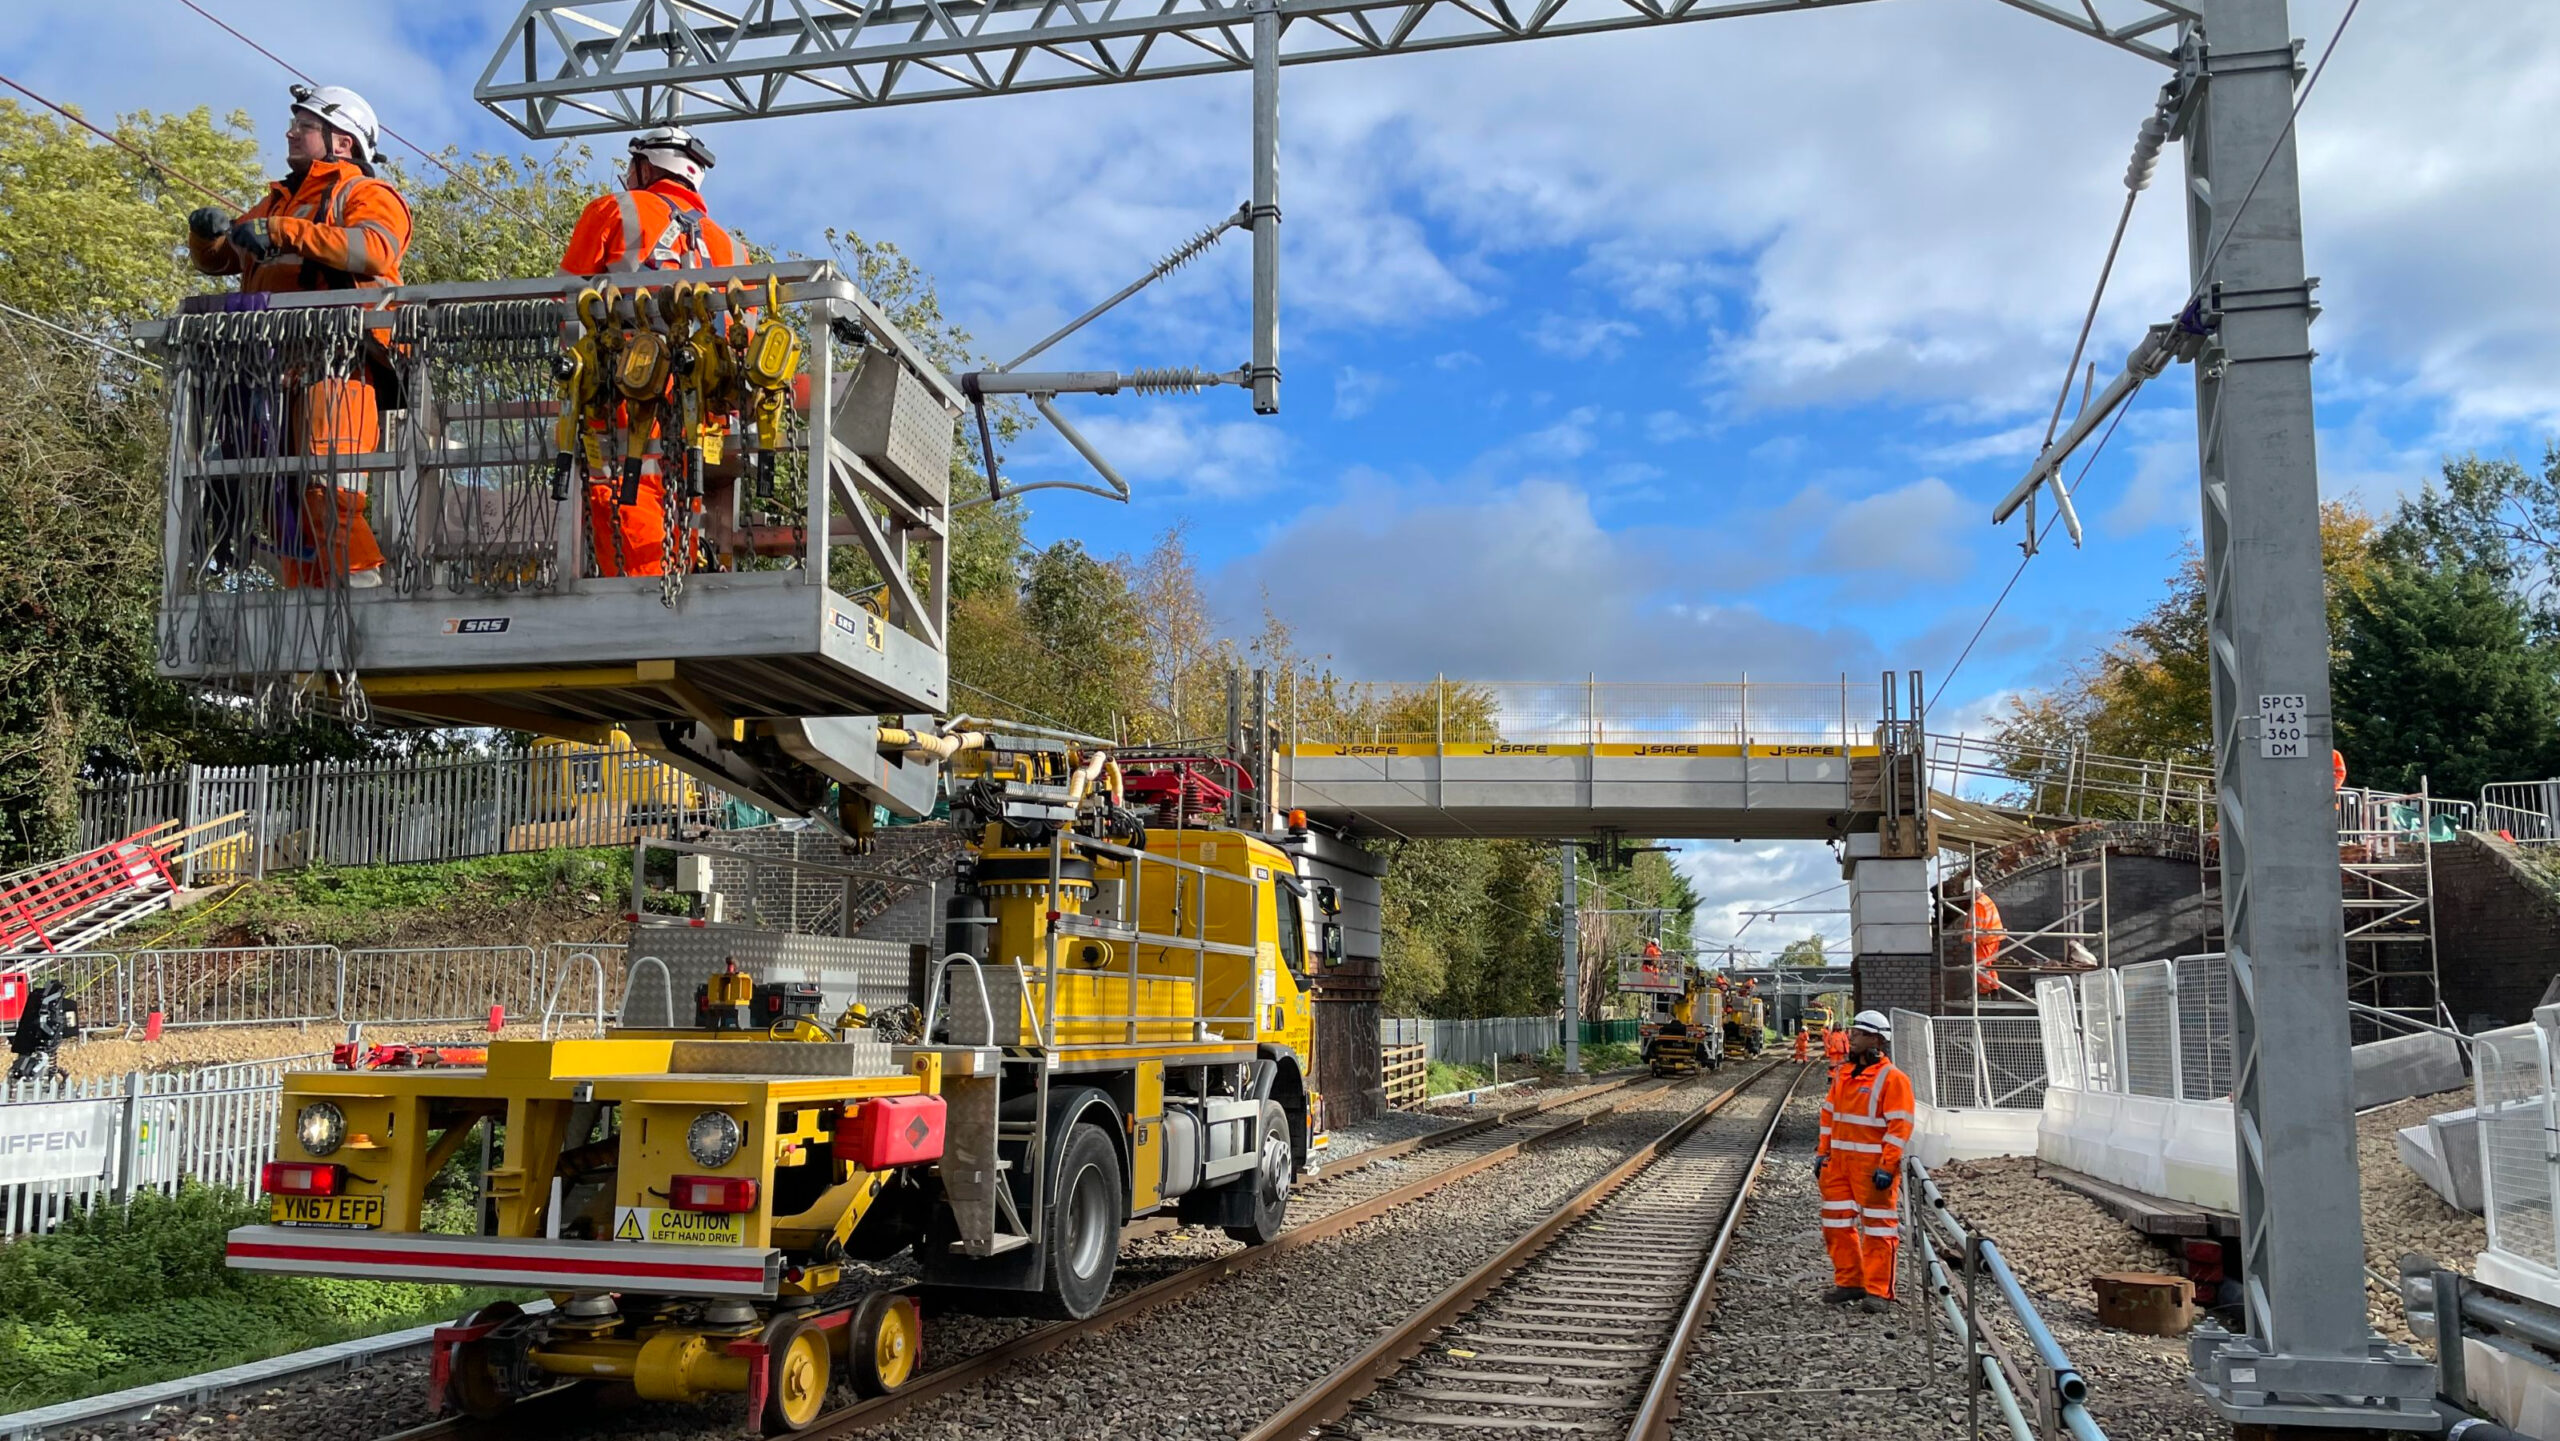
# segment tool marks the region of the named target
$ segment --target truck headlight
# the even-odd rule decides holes
[[[299,1143],[308,1154],[315,1157],[325,1157],[339,1149],[344,1142],[346,1131],[345,1117],[341,1109],[332,1102],[316,1101],[304,1106],[297,1115],[296,1133]]]
[[[728,1113],[716,1110],[708,1110],[699,1114],[690,1125],[687,1136],[688,1152],[698,1164],[713,1168],[724,1166],[736,1155],[743,1137],[739,1125]]]

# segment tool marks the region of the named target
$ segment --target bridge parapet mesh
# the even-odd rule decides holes
[[[1880,709],[1873,686],[1840,681],[1811,683],[1723,682],[1488,682],[1439,678],[1412,682],[1312,682],[1292,688],[1282,699],[1291,743],[1299,745],[1608,745],[1677,746],[1802,745],[1867,747],[1875,744]]]

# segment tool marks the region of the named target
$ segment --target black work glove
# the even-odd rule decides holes
[[[188,226],[191,233],[204,240],[212,240],[222,237],[233,221],[231,215],[221,207],[208,206],[195,209],[188,218]]]
[[[1813,1158],[1813,1171],[1816,1177],[1819,1177],[1825,1165],[1826,1157],[1818,1154]]]
[[[1878,1191],[1888,1190],[1894,1182],[1894,1173],[1888,1170],[1880,1168],[1871,1172],[1871,1182]]]
[[[229,244],[252,264],[263,264],[279,252],[280,248],[271,237],[267,220],[263,217],[234,224],[228,232]]]

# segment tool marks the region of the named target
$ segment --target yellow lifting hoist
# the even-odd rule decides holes
[[[652,435],[663,435],[669,383],[673,370],[673,348],[653,291],[637,291],[630,294],[630,322],[621,332],[612,374],[614,387],[622,399],[623,435],[619,505],[630,506],[638,502],[643,459]],[[606,296],[617,312],[620,308],[615,291],[609,288]]]
[[[735,350],[736,376],[744,391],[741,407],[742,417],[752,416],[757,446],[755,492],[759,500],[769,500],[773,491],[774,457],[784,444],[792,383],[803,359],[801,337],[782,319],[778,283],[768,276],[765,307],[752,326],[743,324],[745,287],[733,279],[728,291],[732,323],[729,338]]]
[[[576,337],[566,342],[553,364],[559,387],[558,414],[555,423],[556,453],[552,483],[553,500],[566,503],[573,495],[572,478],[582,454],[588,475],[605,472],[604,440],[606,380],[604,296],[598,289],[588,287],[579,294],[575,308],[582,324]]]

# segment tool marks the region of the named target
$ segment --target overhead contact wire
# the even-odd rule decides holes
[[[182,184],[208,198],[236,210],[245,209],[236,200],[170,166],[146,150],[98,126],[71,109],[46,98],[6,75],[0,73],[0,83],[139,159],[159,173]]]
[[[531,226],[549,242],[566,250],[564,242],[543,220],[484,187],[431,152],[406,137],[389,125],[377,122],[381,131],[485,200],[511,213]],[[313,77],[231,25],[194,0],[180,0],[188,8],[253,50],[308,84],[319,85]]]

